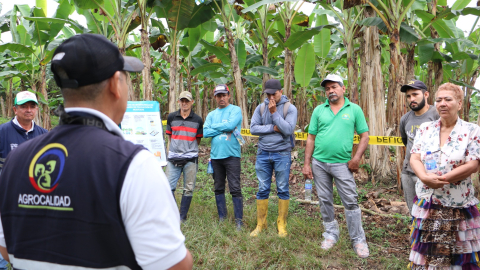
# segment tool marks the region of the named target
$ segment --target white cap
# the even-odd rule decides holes
[[[31,101],[37,104],[38,106],[38,101],[35,94],[31,92],[27,91],[20,91],[16,96],[14,101],[14,105],[21,105],[27,102]]]
[[[343,79],[338,75],[334,74],[330,74],[322,81],[321,86],[324,87],[325,87],[325,84],[330,81],[331,82],[336,82],[341,84],[339,85],[343,85]]]

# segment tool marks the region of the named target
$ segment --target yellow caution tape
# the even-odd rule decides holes
[[[396,146],[404,146],[401,137],[385,136],[369,136],[369,144],[372,145],[377,145]],[[360,140],[360,136],[355,134],[354,139],[354,144],[358,144]]]
[[[379,136],[369,136],[369,144],[372,145],[378,145],[399,146],[404,146],[401,137]],[[309,133],[303,132],[295,132],[295,139],[298,140],[307,140],[308,134]],[[251,134],[249,129],[242,129],[240,133],[244,136],[259,137]],[[358,144],[360,140],[360,136],[355,134],[353,143]]]
[[[369,144],[372,145],[398,146],[404,146],[401,137],[383,136],[369,136]],[[295,140],[307,140],[308,134],[309,133],[303,132],[295,132]],[[250,129],[241,129],[241,133],[243,136],[258,137],[258,136],[250,134]],[[358,144],[360,140],[360,136],[355,134],[353,142],[354,144]],[[161,124],[166,125],[167,120],[163,120]]]

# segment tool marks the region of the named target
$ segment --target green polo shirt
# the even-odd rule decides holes
[[[354,131],[361,134],[369,130],[363,113],[360,107],[356,104],[352,103],[345,97],[345,104],[335,116],[328,102],[316,107],[312,115],[309,127],[308,133],[316,136],[315,141],[315,146],[313,154],[313,158],[325,163],[346,163],[351,159],[351,155],[353,144]]]

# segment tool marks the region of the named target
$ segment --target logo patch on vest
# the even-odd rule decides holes
[[[58,185],[58,181],[62,173],[65,164],[65,160],[68,155],[67,149],[61,144],[53,143],[47,145],[36,154],[30,164],[29,173],[30,182],[37,191],[44,193],[49,193],[56,189]]]
[[[29,169],[29,181],[36,190],[45,194],[19,194],[19,198],[18,201],[19,207],[28,208],[37,208],[54,210],[73,211],[73,208],[69,207],[71,203],[71,200],[69,196],[52,195],[46,195],[53,191],[58,187],[58,183],[63,171],[65,165],[65,161],[68,156],[68,151],[64,145],[57,143],[53,143],[45,146],[35,155],[30,164]]]

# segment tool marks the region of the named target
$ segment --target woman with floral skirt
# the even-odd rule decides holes
[[[460,87],[449,82],[440,86],[435,95],[436,107],[441,119],[422,124],[417,132],[412,149],[410,162],[413,169],[420,180],[416,184],[416,196],[412,212],[413,218],[411,232],[411,248],[409,268],[414,269],[454,270],[479,269],[480,251],[480,214],[476,205],[480,202],[475,196],[470,174],[477,172],[480,158],[480,127],[472,123],[463,121],[458,117],[458,113],[462,108],[464,93]],[[434,173],[425,171],[426,152],[430,152],[437,164],[437,171]]]

